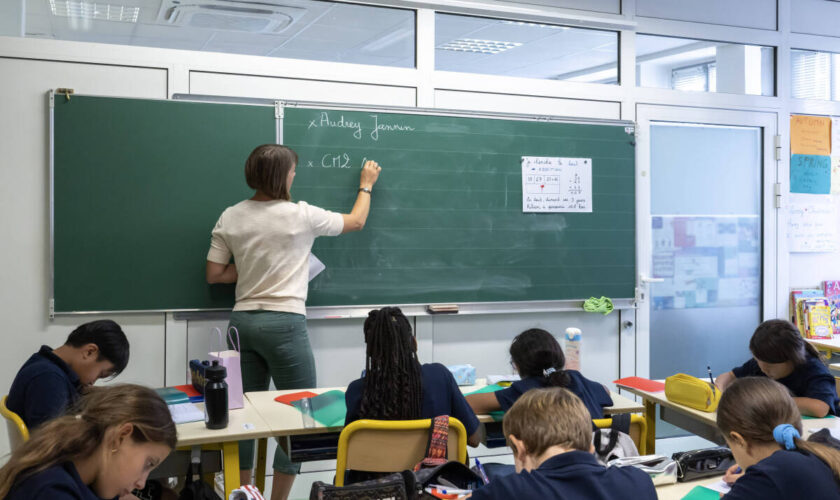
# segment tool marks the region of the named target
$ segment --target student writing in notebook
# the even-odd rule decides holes
[[[732,488],[723,498],[727,500],[786,500],[800,498],[810,498],[824,500],[840,500],[840,451],[821,444],[804,440],[799,408],[784,386],[766,377],[746,377],[733,382],[722,395],[717,412],[717,424],[738,464],[728,471],[726,478],[728,482],[734,481]],[[745,472],[735,475],[736,466]]]
[[[8,394],[7,407],[18,414],[31,431],[48,420],[63,414],[67,408],[77,400],[81,392],[92,385],[99,379],[115,376],[124,370],[129,360],[129,343],[119,325],[112,320],[101,320],[82,324],[71,333],[63,345],[55,349],[45,345],[24,364],[16,375]]]
[[[568,390],[562,388],[533,389],[518,399],[504,415],[503,431],[514,456],[516,473],[497,478],[472,493],[472,500],[544,499],[563,500],[655,500],[657,495],[651,480],[646,473],[633,467],[605,467],[598,463],[592,452],[592,426],[589,411],[580,399]]]
[[[153,390],[141,386],[125,384],[91,389],[66,415],[50,420],[34,431],[30,439],[16,450],[0,471],[0,497],[9,500],[47,499],[54,500],[99,500],[103,498],[127,497],[132,489],[143,487],[150,472],[167,457],[177,442],[176,428],[165,403]]]
[[[565,356],[557,340],[547,331],[535,328],[524,331],[514,339],[510,347],[511,363],[522,378],[509,387],[495,392],[474,394],[467,396],[467,402],[478,415],[500,410],[507,411],[519,397],[531,389],[550,387],[564,387],[581,399],[593,419],[603,417],[603,407],[613,404],[608,390],[602,385],[586,378],[578,371],[565,369]]]
[[[476,446],[481,442],[483,430],[475,414],[467,403],[450,371],[444,365],[437,363],[421,364],[416,356],[417,345],[409,322],[398,307],[386,307],[370,312],[364,324],[364,335],[366,346],[366,364],[363,377],[350,383],[345,394],[347,412],[345,425],[359,419],[404,420],[432,418],[441,415],[449,415],[461,421],[467,432],[469,445]]]
[[[840,414],[840,402],[837,395],[835,380],[821,359],[816,349],[805,341],[796,327],[790,321],[776,319],[763,322],[758,326],[750,340],[749,347],[753,357],[741,366],[718,376],[715,384],[725,391],[736,378],[751,376],[767,376],[779,382],[791,391],[797,406],[803,415],[821,417]]]

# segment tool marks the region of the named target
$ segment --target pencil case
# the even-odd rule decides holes
[[[725,474],[728,468],[736,463],[730,449],[724,446],[680,452],[674,453],[671,458],[677,463],[677,473],[678,481],[683,482],[713,476],[717,476]]]
[[[700,379],[683,373],[678,373],[665,379],[665,394],[667,399],[672,402],[684,405],[697,410],[707,412],[715,412],[721,395],[721,391],[711,386],[709,382]]]
[[[607,467],[624,467],[631,466],[639,469],[648,474],[654,485],[672,484],[677,482],[678,478],[678,467],[676,461],[663,455],[643,455],[645,456],[625,457],[617,458],[612,460],[607,463]]]

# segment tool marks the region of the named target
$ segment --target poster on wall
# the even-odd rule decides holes
[[[665,281],[652,284],[653,305],[655,309],[677,309],[758,305],[760,296],[760,218],[739,216],[726,217],[694,216],[652,216],[653,249],[652,275]]]
[[[837,250],[837,220],[835,208],[831,196],[819,196],[813,195],[791,194],[791,199],[787,205],[788,215],[788,226],[787,230],[788,248],[789,252],[831,252]]]

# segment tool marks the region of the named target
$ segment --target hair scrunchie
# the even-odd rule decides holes
[[[545,369],[542,371],[544,377],[548,377],[549,376],[553,373],[557,371],[556,368],[552,367]]]
[[[783,445],[788,450],[792,450],[797,449],[793,439],[801,437],[799,432],[792,424],[780,424],[773,429],[773,436],[776,442]]]

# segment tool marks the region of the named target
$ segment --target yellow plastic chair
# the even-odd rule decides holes
[[[345,426],[340,436],[337,451],[335,486],[343,486],[346,469],[373,472],[396,472],[412,468],[425,457],[432,419],[388,421],[362,419]],[[449,417],[448,458],[467,464],[467,433],[462,423],[454,417]]]
[[[838,396],[840,396],[840,377],[836,376],[835,377],[835,385]]]
[[[647,435],[647,423],[644,416],[633,414],[631,416],[631,420],[629,434],[634,443],[639,451],[640,455],[646,455],[647,453],[646,439]],[[595,426],[601,429],[607,429],[611,427],[612,423],[612,418],[605,418],[601,419],[593,419]]]
[[[6,404],[8,395],[5,395],[0,402],[0,413],[5,418],[10,445],[12,451],[16,450],[18,447],[29,439],[29,431],[19,415],[8,409]]]

